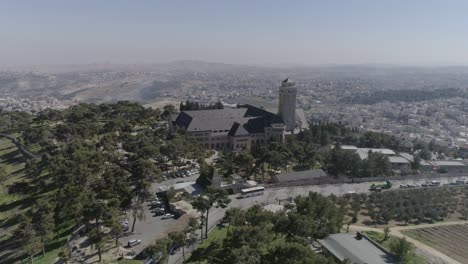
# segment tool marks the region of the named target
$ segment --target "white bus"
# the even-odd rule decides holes
[[[259,195],[263,195],[264,193],[265,187],[259,186],[260,187],[255,187],[244,189],[241,190],[241,197],[243,198],[255,196]]]

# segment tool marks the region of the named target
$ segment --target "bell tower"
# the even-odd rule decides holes
[[[294,131],[295,125],[296,103],[297,89],[294,82],[288,79],[283,80],[279,89],[279,99],[278,114],[283,120],[286,126],[286,131]]]

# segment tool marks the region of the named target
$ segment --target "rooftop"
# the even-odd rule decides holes
[[[406,159],[411,162],[415,161],[414,160],[414,156],[408,153],[402,152],[398,154],[400,155],[400,156]]]
[[[341,261],[348,259],[353,263],[358,264],[370,263],[375,264],[379,264],[398,263],[398,262],[379,248],[377,247],[368,240],[364,238],[357,240],[354,234],[344,233],[340,233],[336,234],[332,234],[323,239],[318,242],[323,246],[336,257]]]
[[[393,150],[381,148],[358,148],[357,150],[357,154],[361,157],[359,158],[363,159],[363,160],[368,158],[368,154],[370,150],[371,151],[374,153],[379,153],[385,155],[394,155],[396,154]]]
[[[343,145],[342,144],[341,149],[346,150],[356,150],[359,149],[355,146],[349,145]]]
[[[295,82],[294,82],[288,78],[286,78],[286,79],[282,81],[282,87],[294,86],[295,84]]]
[[[227,135],[234,136],[245,135],[251,133],[264,133],[264,128],[272,125],[273,124],[279,124],[283,123],[282,119],[277,115],[260,108],[249,105],[244,105],[240,108],[232,109],[227,108],[223,109],[188,111],[184,111],[179,114],[174,122],[179,126],[184,127],[188,132],[209,131],[217,133],[217,135]]]
[[[267,204],[269,205],[265,205],[263,208],[268,211],[275,213],[283,210],[284,208],[284,204],[278,205],[280,204]]]
[[[327,176],[327,175],[324,171],[320,169],[315,169],[317,170],[311,170],[294,172],[284,173],[278,174],[273,176],[273,180],[276,182],[284,182],[297,181],[306,180],[314,178]]]
[[[208,110],[186,111],[181,112],[175,121],[180,125],[186,127],[188,131],[192,132],[197,131],[215,130],[220,131],[229,130],[224,132],[227,133],[234,123],[244,123],[246,119],[251,119],[244,117],[247,109],[238,108],[240,109],[218,109]]]
[[[402,157],[396,156],[390,156],[388,157],[390,162],[393,163],[408,164],[411,162],[406,159]]]
[[[430,161],[429,163],[433,166],[465,166],[467,165],[461,162],[462,161],[448,160],[439,160],[437,161]]]

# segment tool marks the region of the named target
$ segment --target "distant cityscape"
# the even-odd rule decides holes
[[[24,111],[35,112],[48,108],[60,109],[82,102],[110,102],[122,100],[142,101],[148,105],[161,107],[165,104],[173,104],[177,106],[181,101],[190,100],[205,103],[221,101],[226,107],[235,108],[237,104],[250,104],[263,107],[274,112],[278,103],[277,80],[286,77],[292,77],[298,84],[297,107],[303,109],[309,122],[328,122],[358,127],[365,130],[388,133],[407,141],[419,140],[447,147],[463,147],[468,141],[468,102],[466,98],[455,97],[405,102],[401,101],[393,102],[384,100],[371,104],[343,102],[343,98],[364,96],[370,93],[387,89],[432,91],[439,88],[451,88],[466,89],[467,77],[461,73],[468,72],[467,68],[445,68],[431,75],[434,70],[421,68],[375,67],[348,67],[273,68],[220,64],[189,61],[160,65],[127,65],[123,66],[103,65],[73,66],[62,68],[47,67],[3,68],[0,72],[0,108],[6,111]]]

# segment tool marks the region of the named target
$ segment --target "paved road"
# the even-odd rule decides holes
[[[368,182],[364,183],[318,185],[285,187],[265,189],[264,195],[251,197],[243,199],[238,199],[238,195],[231,195],[231,202],[228,207],[224,209],[220,208],[214,208],[210,210],[209,225],[210,228],[215,226],[223,217],[225,212],[228,208],[235,207],[243,208],[244,209],[252,206],[255,204],[272,204],[276,203],[280,200],[286,199],[300,195],[306,195],[310,192],[317,192],[324,195],[328,195],[333,194],[339,196],[348,193],[369,193],[369,188],[372,182]],[[393,186],[392,190],[398,190],[401,183],[402,184],[415,184],[413,183],[421,184],[428,181],[425,177],[417,180],[410,179],[406,180],[392,181]],[[181,252],[179,252],[175,255],[171,256],[168,263],[173,264],[182,262],[177,262],[182,256]],[[430,179],[433,180],[439,180],[442,184],[454,181],[458,178],[451,178]],[[438,188],[436,187],[428,187],[431,188]]]

